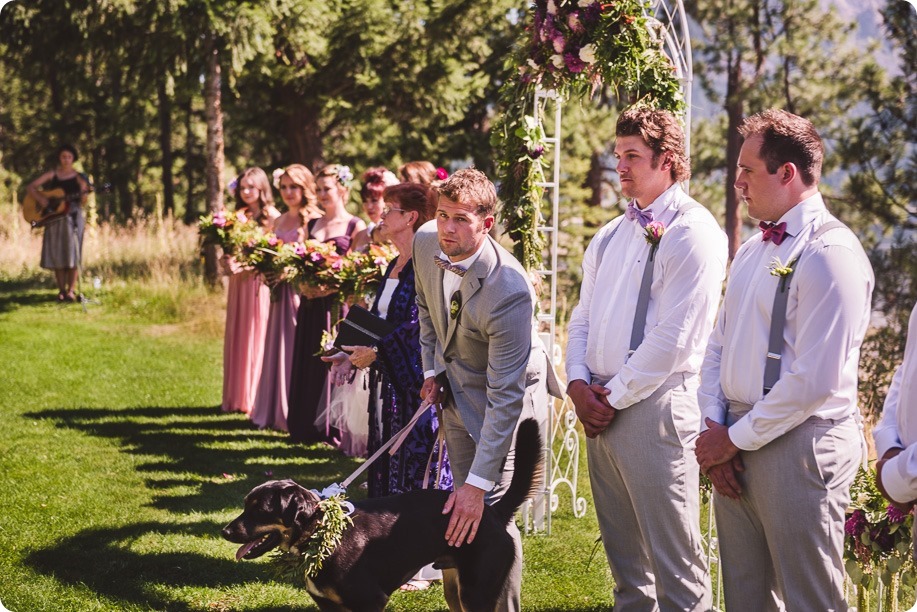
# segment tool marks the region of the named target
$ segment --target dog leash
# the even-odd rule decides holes
[[[403,443],[423,413],[430,407],[431,403],[424,399],[408,423],[384,444],[366,461],[340,484],[334,483],[326,487],[320,492],[315,489],[311,490],[322,499],[326,499],[335,495],[340,495],[346,493],[346,488],[386,451],[393,455]],[[350,506],[348,514],[353,511],[353,506],[347,502],[343,503]]]

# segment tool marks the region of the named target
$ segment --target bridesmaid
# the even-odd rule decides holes
[[[291,438],[294,442],[332,441],[338,433],[325,426],[317,427],[315,421],[320,410],[327,414],[330,394],[327,383],[327,367],[315,353],[320,349],[322,333],[337,321],[332,321],[332,311],[338,296],[331,290],[322,290],[304,286],[302,303],[298,315],[293,360],[293,375],[290,389],[288,425]],[[324,214],[321,218],[308,222],[307,237],[324,242],[333,242],[338,253],[345,254],[349,251],[355,235],[365,228],[365,223],[348,212],[345,207],[349,194],[349,185],[352,175],[348,167],[332,164],[321,170],[316,177],[316,193]]]
[[[269,307],[269,290],[257,273],[243,268],[230,256],[224,256],[223,263],[229,273],[228,296],[224,344],[224,362],[222,408],[224,412],[238,411],[247,414],[251,412],[262,366],[263,354]],[[272,230],[274,220],[281,214],[274,206],[273,197],[267,176],[261,168],[253,167],[244,171],[236,180],[237,185],[235,193],[236,210],[242,210],[247,218],[255,221],[268,231]]]
[[[281,279],[272,278],[267,281],[275,286],[271,300],[262,371],[251,416],[251,420],[260,428],[270,427],[282,431],[287,431],[288,395],[293,357],[294,338],[296,334],[297,314],[300,304],[300,297],[290,284]],[[316,205],[315,182],[312,174],[304,165],[294,164],[287,167],[279,179],[280,192],[287,209],[274,223],[274,235],[285,242],[300,242],[304,240],[306,224],[312,219],[319,217],[321,213]]]

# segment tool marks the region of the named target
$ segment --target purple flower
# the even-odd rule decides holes
[[[576,54],[568,52],[564,54],[564,61],[568,70],[573,73],[578,73],[582,72],[586,64],[578,57],[578,53]]]
[[[881,551],[886,552],[892,550],[894,543],[894,537],[889,531],[887,526],[878,526],[870,529],[870,539],[877,545],[878,545]]]
[[[269,237],[267,241],[270,246],[275,246],[279,243],[277,237],[273,235]]]
[[[324,261],[324,256],[317,252],[311,252],[310,257],[311,261],[318,263]]]
[[[217,227],[221,228],[225,227],[227,221],[224,212],[220,212],[215,214],[213,218],[213,225]]]
[[[893,524],[899,524],[904,522],[907,518],[908,514],[900,510],[892,505],[888,505],[887,508],[886,513],[890,523]]]
[[[863,510],[857,509],[847,518],[845,525],[845,532],[849,537],[857,538],[862,534],[868,524]]]
[[[297,243],[294,247],[294,254],[299,257],[304,258],[306,255],[306,249],[301,243]]]
[[[530,159],[535,160],[541,157],[544,153],[544,147],[541,145],[537,145],[530,149],[526,149],[525,152]]]

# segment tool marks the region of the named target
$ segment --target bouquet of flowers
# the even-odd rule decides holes
[[[317,288],[338,290],[340,286],[340,276],[344,263],[344,258],[338,254],[333,242],[325,242],[309,239],[302,243],[295,243],[289,256],[285,261],[291,280],[305,283]]]
[[[398,253],[393,247],[385,245],[371,244],[367,252],[352,252],[345,257],[338,277],[340,281],[340,296],[343,301],[352,298],[358,299],[374,295],[382,278],[386,267]]]
[[[900,581],[913,585],[915,581],[914,567],[911,557],[913,514],[902,512],[887,502],[876,487],[872,471],[860,468],[851,489],[852,500],[846,517],[844,548],[845,568],[854,585],[858,586],[859,610],[866,610],[865,599],[867,591],[877,586],[879,578],[888,588],[886,609],[897,610],[897,592]]]
[[[243,210],[232,213],[225,211],[221,211],[200,217],[198,229],[202,244],[217,244],[228,254],[234,253],[242,243],[244,235],[252,231],[257,225],[245,216]]]

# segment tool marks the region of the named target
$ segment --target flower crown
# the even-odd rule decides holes
[[[349,166],[343,165],[332,164],[325,167],[318,175],[317,177],[334,176],[342,186],[349,188],[354,176]]]

